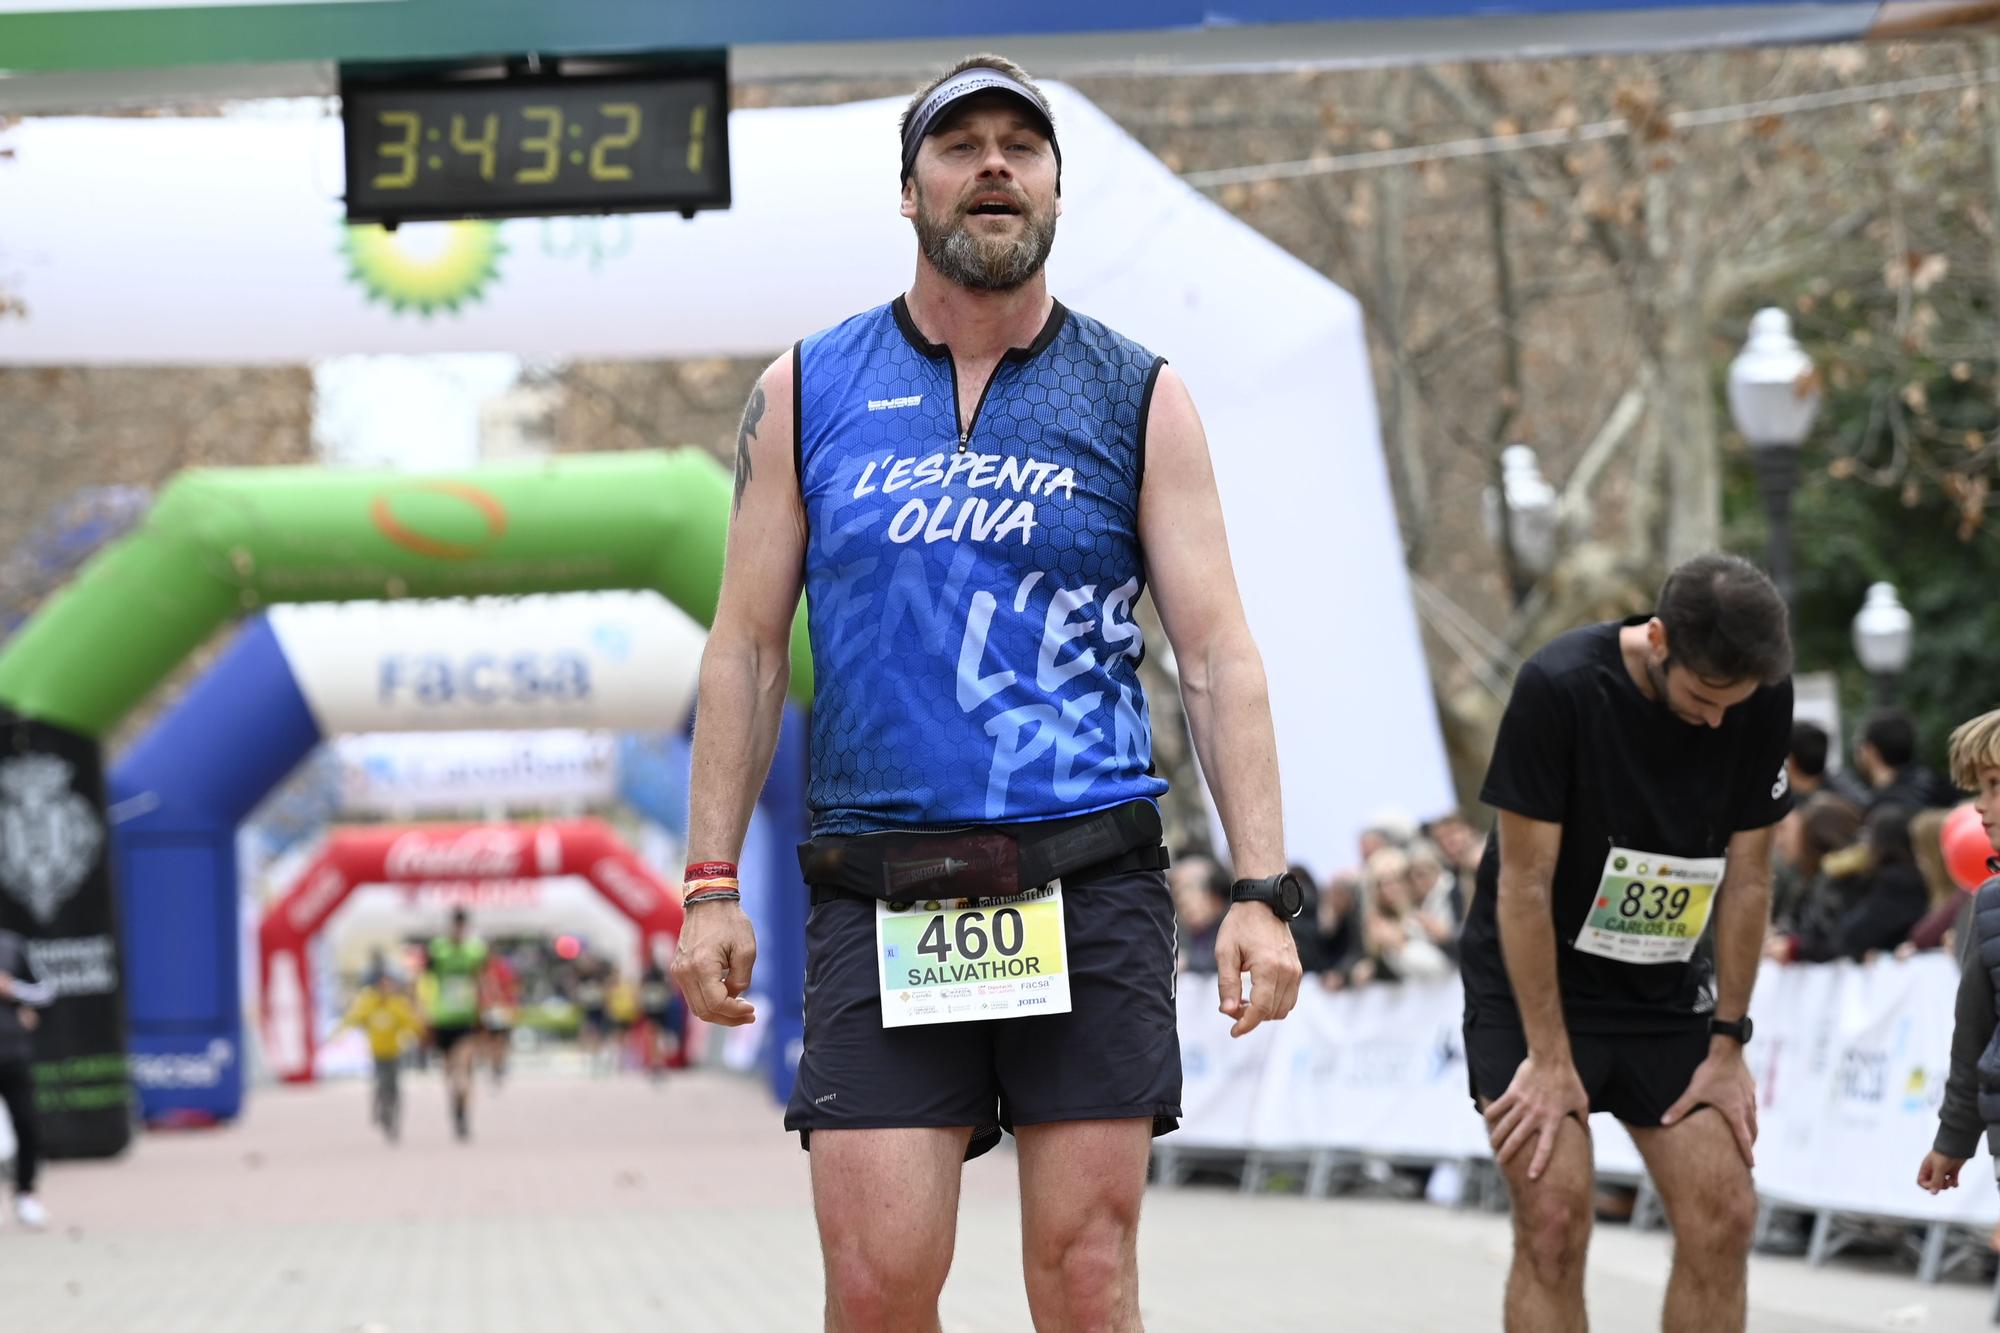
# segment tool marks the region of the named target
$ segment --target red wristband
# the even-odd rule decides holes
[[[725,861],[706,861],[687,864],[684,871],[683,882],[692,882],[703,879],[722,878],[735,878],[738,874],[737,863]]]

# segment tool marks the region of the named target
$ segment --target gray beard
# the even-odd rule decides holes
[[[1052,248],[1055,229],[1053,209],[1045,216],[1025,214],[1023,231],[1014,239],[976,237],[969,232],[963,215],[941,228],[932,218],[919,191],[914,223],[923,255],[943,278],[972,291],[1015,291],[1040,272]]]

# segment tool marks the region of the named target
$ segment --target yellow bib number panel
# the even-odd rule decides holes
[[[1708,922],[1725,865],[1725,858],[1679,858],[1614,847],[1607,857],[1598,892],[1574,947],[1583,952],[1634,964],[1685,962],[1691,959]]]
[[[877,935],[883,1027],[996,1019],[1069,1012],[1070,1002],[1061,886],[1060,881],[1011,897],[877,904]]]

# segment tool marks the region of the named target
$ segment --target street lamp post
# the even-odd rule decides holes
[[[1487,490],[1485,498],[1485,523],[1488,537],[1506,554],[1507,572],[1516,606],[1524,601],[1532,587],[1554,567],[1560,535],[1559,495],[1540,472],[1537,454],[1531,445],[1515,443],[1502,450],[1500,484]]]
[[[1913,624],[1911,613],[1901,604],[1894,585],[1878,581],[1868,588],[1864,603],[1852,622],[1852,638],[1857,657],[1874,678],[1878,706],[1886,708],[1895,704],[1898,679],[1912,656]]]
[[[1820,392],[1813,364],[1793,336],[1790,317],[1781,309],[1767,306],[1752,318],[1748,341],[1728,369],[1728,402],[1736,426],[1751,446],[1759,488],[1770,523],[1767,564],[1788,608],[1792,608],[1795,588],[1792,567],[1791,502],[1797,483],[1800,447],[1810,433],[1820,405]]]

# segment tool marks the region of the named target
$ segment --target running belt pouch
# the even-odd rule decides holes
[[[1164,833],[1158,810],[1150,801],[1139,800],[1090,815],[1060,820],[942,833],[891,833],[813,839],[797,847],[802,875],[809,885],[834,888],[866,897],[892,901],[926,898],[973,898],[1007,896],[1035,888],[1141,848],[1158,846]]]

